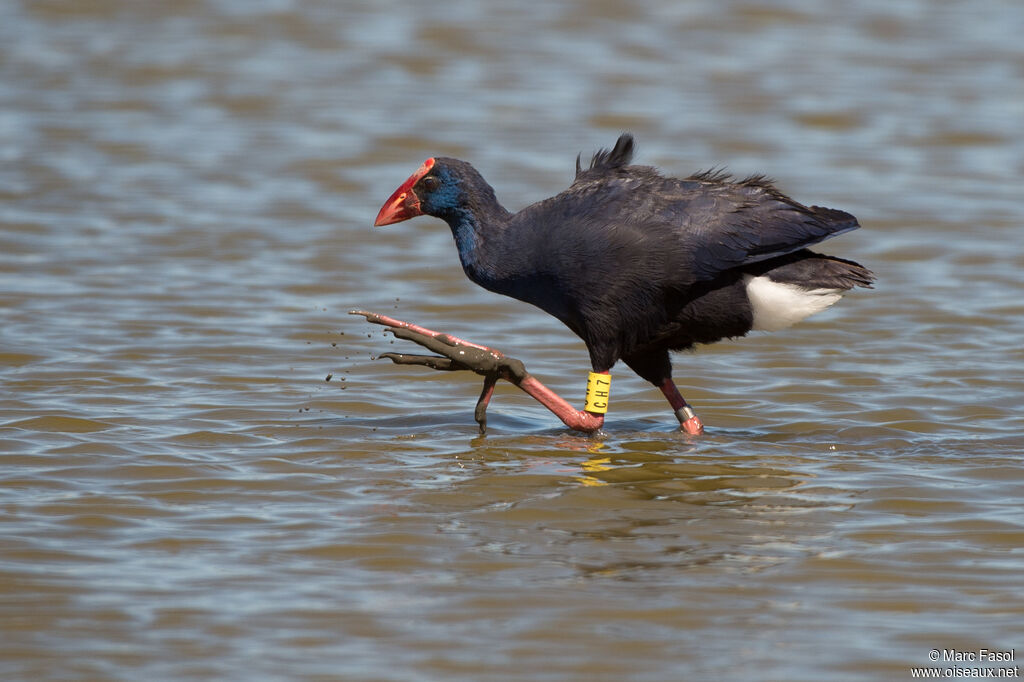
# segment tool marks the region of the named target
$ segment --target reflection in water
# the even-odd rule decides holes
[[[647,583],[683,581],[678,571],[707,570],[748,575],[820,553],[823,534],[822,515],[833,502],[798,491],[815,476],[764,463],[753,465],[689,461],[647,452],[637,457],[616,442],[600,448],[611,450],[608,456],[593,456],[581,462],[562,455],[507,461],[496,470],[493,462],[467,471],[445,491],[429,490],[415,496],[414,502],[429,500],[431,507],[459,509],[457,517],[441,525],[441,532],[472,548],[467,562],[501,557],[503,580],[571,580],[594,579]],[[640,444],[649,449],[653,440]],[[522,491],[508,498],[510,490]]]
[[[595,486],[606,485],[608,484],[599,474],[613,470],[611,463],[611,459],[607,457],[592,457],[579,464],[583,474],[576,479],[585,485]]]
[[[755,495],[769,491],[783,491],[801,484],[800,480],[787,472],[763,468],[747,468],[674,462],[672,458],[665,457],[663,461],[646,461],[639,463],[617,461],[607,458],[587,460],[581,464],[585,479],[589,479],[589,484],[625,484],[631,489],[652,499],[678,499],[693,504],[717,504],[742,503],[734,495],[746,493]]]

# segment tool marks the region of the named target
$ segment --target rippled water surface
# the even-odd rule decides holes
[[[1024,46],[1019,2],[658,2],[441,3],[209,0],[174,2],[13,0],[0,10],[0,672],[5,680],[903,680],[934,650],[1024,650],[1024,281]],[[638,135],[638,159],[679,175],[722,164],[739,174],[767,172],[799,200],[850,210],[864,225],[824,250],[871,266],[880,282],[792,330],[712,346],[675,358],[680,387],[709,427],[703,438],[681,436],[660,394],[620,366],[604,437],[574,435],[513,386],[499,386],[484,438],[471,417],[480,380],[371,359],[403,345],[347,310],[373,309],[505,349],[566,397],[581,398],[588,362],[582,343],[536,309],[476,288],[462,275],[447,226],[428,218],[373,230],[378,206],[427,155],[471,159],[513,210],[560,191],[571,181],[575,154],[610,145],[623,129]]]

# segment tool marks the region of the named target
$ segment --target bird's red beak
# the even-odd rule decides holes
[[[436,161],[432,158],[428,158],[389,198],[381,208],[376,218],[374,226],[383,226],[403,221],[423,214],[419,200],[412,188],[433,166]]]

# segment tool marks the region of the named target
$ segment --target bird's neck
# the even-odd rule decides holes
[[[486,287],[498,278],[503,248],[503,233],[512,215],[495,200],[491,202],[479,202],[455,209],[444,218],[451,228],[463,269],[472,280]]]

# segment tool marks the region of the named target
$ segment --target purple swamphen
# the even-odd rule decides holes
[[[476,411],[480,425],[496,379],[507,378],[548,407],[571,428],[587,432],[600,429],[607,411],[611,369],[620,358],[639,376],[657,386],[669,401],[684,431],[699,435],[704,426],[674,385],[669,352],[747,334],[753,330],[779,330],[830,306],[855,285],[870,288],[874,274],[855,262],[812,252],[806,247],[860,226],[854,216],[840,210],[800,204],[782,193],[763,175],[737,180],[722,172],[710,171],[679,179],[664,176],[651,166],[630,165],[634,147],[633,136],[623,133],[612,149],[597,152],[585,170],[577,157],[575,182],[564,192],[511,213],[497,201],[494,190],[469,163],[451,158],[431,157],[397,189],[380,210],[374,225],[389,225],[423,214],[441,218],[450,226],[466,276],[484,288],[533,304],[560,320],[586,343],[591,363],[585,407],[579,411],[527,373],[520,363],[488,348],[373,313],[354,311],[446,357],[388,355],[392,360],[442,369],[470,369],[488,377]]]

